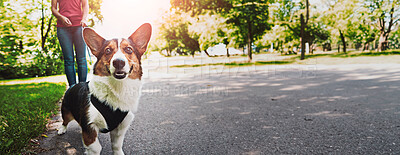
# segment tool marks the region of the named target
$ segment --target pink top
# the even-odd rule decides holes
[[[58,0],[59,8],[59,13],[64,16],[68,18],[71,21],[72,25],[70,26],[79,26],[81,25],[80,22],[82,19],[83,12],[82,14],[81,0]],[[57,23],[57,27],[66,27],[65,24],[64,26],[60,20],[58,20]]]

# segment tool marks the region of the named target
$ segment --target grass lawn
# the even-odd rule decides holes
[[[62,96],[66,88],[65,83],[29,83],[31,84],[1,85],[0,86],[0,154],[19,154],[28,143],[30,139],[37,137],[46,130],[45,126],[49,117],[57,112],[58,102]]]
[[[20,84],[25,83],[35,83],[46,82],[57,83],[61,81],[65,81],[66,83],[66,78],[65,74],[61,75],[56,75],[40,77],[21,78],[19,79],[1,79],[0,81],[0,85]]]
[[[329,53],[311,54],[305,55],[305,60],[300,60],[300,55],[294,56],[289,57],[282,60],[268,61],[239,62],[234,61],[227,63],[210,63],[198,64],[186,65],[188,64],[182,65],[174,65],[169,67],[177,68],[192,67],[213,66],[222,65],[230,67],[250,66],[255,65],[276,65],[299,64],[325,64],[329,65],[340,64],[358,64],[381,63],[400,63],[400,50],[389,50],[382,52],[368,52],[354,51],[350,51],[346,53]]]

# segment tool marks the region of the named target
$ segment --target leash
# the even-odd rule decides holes
[[[86,44],[87,52],[88,50],[89,61],[90,65],[92,65],[92,61],[91,57],[90,50]]]

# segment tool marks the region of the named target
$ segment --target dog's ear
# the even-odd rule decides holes
[[[141,25],[128,39],[132,41],[136,47],[141,57],[145,51],[146,51],[148,43],[150,39],[152,31],[152,28],[150,24],[148,23],[144,23],[146,24]]]
[[[99,56],[101,52],[101,48],[105,40],[105,39],[96,33],[93,29],[89,28],[85,28],[83,31],[83,37],[86,43],[89,47],[91,50],[92,54],[93,54],[97,57]]]

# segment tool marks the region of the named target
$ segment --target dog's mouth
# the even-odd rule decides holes
[[[119,79],[124,79],[127,75],[128,74],[124,71],[115,71],[113,75],[114,78]]]
[[[132,72],[133,68],[133,66],[131,66],[129,72],[127,72],[123,70],[117,70],[112,74],[114,78],[119,79],[123,79],[127,77],[129,73],[130,74]]]

